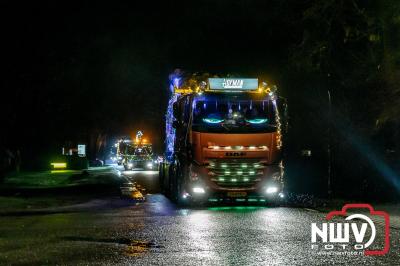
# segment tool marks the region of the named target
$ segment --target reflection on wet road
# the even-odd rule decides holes
[[[95,211],[23,217],[2,217],[0,229],[1,236],[0,249],[6,257],[0,258],[0,265],[14,260],[21,263],[54,264],[86,264],[189,265],[298,265],[357,264],[375,265],[380,264],[395,265],[399,263],[399,230],[392,230],[393,241],[390,254],[384,257],[370,257],[350,255],[321,255],[310,249],[310,226],[312,222],[320,222],[325,218],[325,213],[299,208],[271,208],[259,206],[217,206],[194,209],[178,208],[162,195],[156,193],[148,196],[144,203],[128,205]],[[144,185],[152,193],[156,192],[157,186],[153,184],[157,176],[157,172],[130,172],[125,174],[132,181]]]
[[[143,186],[151,194],[159,192],[158,175],[158,171],[142,171],[137,170],[133,171],[123,171],[121,175],[131,182],[136,182]]]

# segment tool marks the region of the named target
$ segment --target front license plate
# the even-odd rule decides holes
[[[245,197],[247,196],[247,192],[228,192],[227,195],[229,197]]]

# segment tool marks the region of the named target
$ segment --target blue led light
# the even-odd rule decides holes
[[[249,123],[254,124],[260,124],[268,122],[268,119],[265,118],[264,120],[264,118],[260,119],[259,118],[255,119],[245,120]]]
[[[224,121],[225,120],[213,118],[204,118],[202,119],[204,123],[205,122],[211,124],[218,124]]]
[[[173,84],[175,87],[179,87],[180,83],[180,78],[174,78],[173,80]]]
[[[166,117],[166,142],[165,140],[166,148],[166,157],[167,161],[172,161],[173,159],[174,150],[175,130],[176,129],[172,127],[174,119],[173,112],[173,105],[177,100],[178,94],[173,94],[173,95],[170,99],[168,105]]]

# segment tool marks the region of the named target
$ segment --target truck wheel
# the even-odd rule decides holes
[[[170,181],[170,186],[169,197],[172,202],[177,203],[178,203],[179,197],[179,187],[178,185],[180,168],[179,165],[175,164],[172,164],[169,171],[170,175],[169,177]]]
[[[178,167],[175,167],[175,171],[173,171],[174,175],[173,174],[171,185],[171,201],[175,202],[173,203],[178,203],[179,198],[178,177]]]
[[[184,192],[186,176],[187,174],[187,168],[184,166],[180,164],[179,164],[176,171],[176,180],[175,195],[176,203],[181,206],[186,206],[190,205],[190,198],[185,199],[183,198],[182,197]]]
[[[185,199],[185,201],[182,197],[183,193],[183,187],[182,180],[177,180],[176,197],[176,203],[181,206],[186,206],[187,203],[189,199]]]
[[[174,188],[175,172],[175,165],[171,164],[169,167],[168,172],[168,180],[167,180],[165,188],[166,188],[166,196],[172,201],[173,201],[174,193]]]
[[[159,188],[162,194],[165,194],[164,183],[164,169],[163,164],[160,163],[158,167],[159,173],[158,180],[159,178]]]

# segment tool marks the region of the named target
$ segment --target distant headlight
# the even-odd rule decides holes
[[[131,168],[133,167],[133,164],[132,163],[128,163],[128,167]]]
[[[146,165],[148,168],[152,168],[153,167],[153,163],[152,162],[148,162],[150,163],[146,163],[148,164]]]

